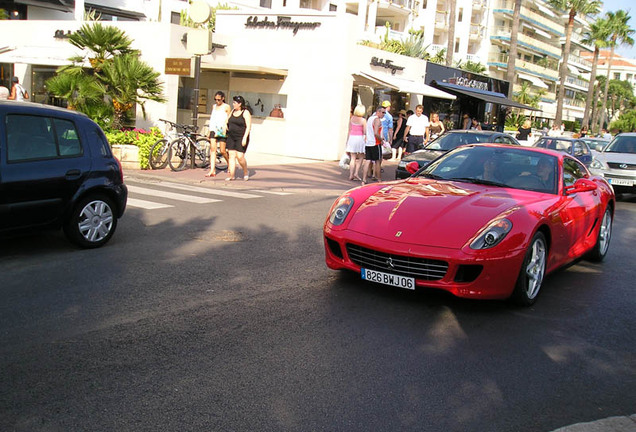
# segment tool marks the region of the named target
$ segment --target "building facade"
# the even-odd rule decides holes
[[[456,114],[468,106],[485,122],[496,121],[501,106],[516,106],[498,89],[497,103],[446,88],[427,78],[427,62],[360,45],[361,40],[379,41],[383,38],[407,39],[409,30],[420,30],[431,53],[446,49],[449,38],[449,0],[249,0],[236,4],[237,10],[217,10],[212,51],[201,56],[198,97],[195,101],[195,81],[192,67],[188,75],[176,75],[166,70],[166,59],[188,59],[193,57],[187,49],[188,28],[179,25],[180,15],[188,9],[188,1],[98,0],[91,2],[76,0],[74,9],[61,0],[3,0],[11,5],[11,19],[2,23],[0,49],[0,78],[5,82],[15,73],[31,92],[36,102],[57,103],[46,91],[45,81],[77,51],[66,40],[67,35],[81,26],[85,9],[125,31],[142,53],[142,59],[160,73],[168,103],[146,103],[147,118],[137,117],[138,127],[157,125],[159,117],[203,125],[211,108],[214,92],[225,91],[228,100],[237,93],[245,96],[255,114],[251,147],[257,151],[320,159],[337,159],[344,148],[351,106],[362,102],[369,110],[383,100],[392,100],[394,113],[422,103],[430,110],[448,106],[448,114]],[[549,119],[554,117],[559,62],[564,35],[565,16],[552,10],[541,0],[523,1],[514,91],[541,92],[540,112],[533,115]],[[457,14],[453,47],[455,60],[470,61],[487,65],[485,81],[503,82],[507,62],[512,14],[512,0],[457,0]],[[582,119],[587,83],[584,76],[591,70],[591,63],[580,55],[590,49],[580,43],[580,34],[586,27],[585,21],[578,20],[568,67],[571,74],[566,83],[564,120]],[[283,118],[268,115],[274,107],[281,107]]]

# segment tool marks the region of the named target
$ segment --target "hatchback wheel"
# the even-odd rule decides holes
[[[117,224],[117,219],[114,213],[115,206],[110,198],[100,195],[94,195],[83,199],[76,205],[70,217],[65,224],[64,229],[65,233],[70,240],[83,248],[97,248],[109,241],[115,231]]]

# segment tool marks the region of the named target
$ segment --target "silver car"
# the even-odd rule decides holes
[[[590,170],[593,174],[604,176],[614,189],[616,193],[620,193],[627,192],[636,193],[636,133],[621,133],[614,138],[603,150],[595,156],[593,161],[590,166]]]

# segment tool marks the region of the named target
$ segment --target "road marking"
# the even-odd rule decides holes
[[[287,192],[283,192],[264,190],[252,190],[252,192],[256,192],[260,193],[276,195],[290,195],[293,193]]]
[[[258,198],[262,198],[261,196],[257,195],[238,192],[234,192],[225,190],[221,190],[213,189],[202,187],[193,186],[182,184],[178,184],[167,182],[162,182],[158,185],[164,186],[175,189],[214,195],[222,196],[245,199]]]
[[[171,205],[147,201],[129,197],[127,200],[127,206],[130,207],[141,208],[150,210],[154,209],[165,208],[169,208],[174,206]]]
[[[222,201],[213,199],[181,194],[151,189],[130,185],[128,185],[129,192],[137,193],[142,195],[153,196],[189,202],[194,203],[203,204],[217,202]]]

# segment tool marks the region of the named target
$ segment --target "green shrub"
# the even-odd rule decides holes
[[[114,145],[136,145],[139,149],[140,169],[149,169],[149,156],[152,145],[158,140],[164,138],[164,137],[159,128],[154,127],[149,130],[138,129],[128,130],[104,130],[105,134],[111,146]]]

